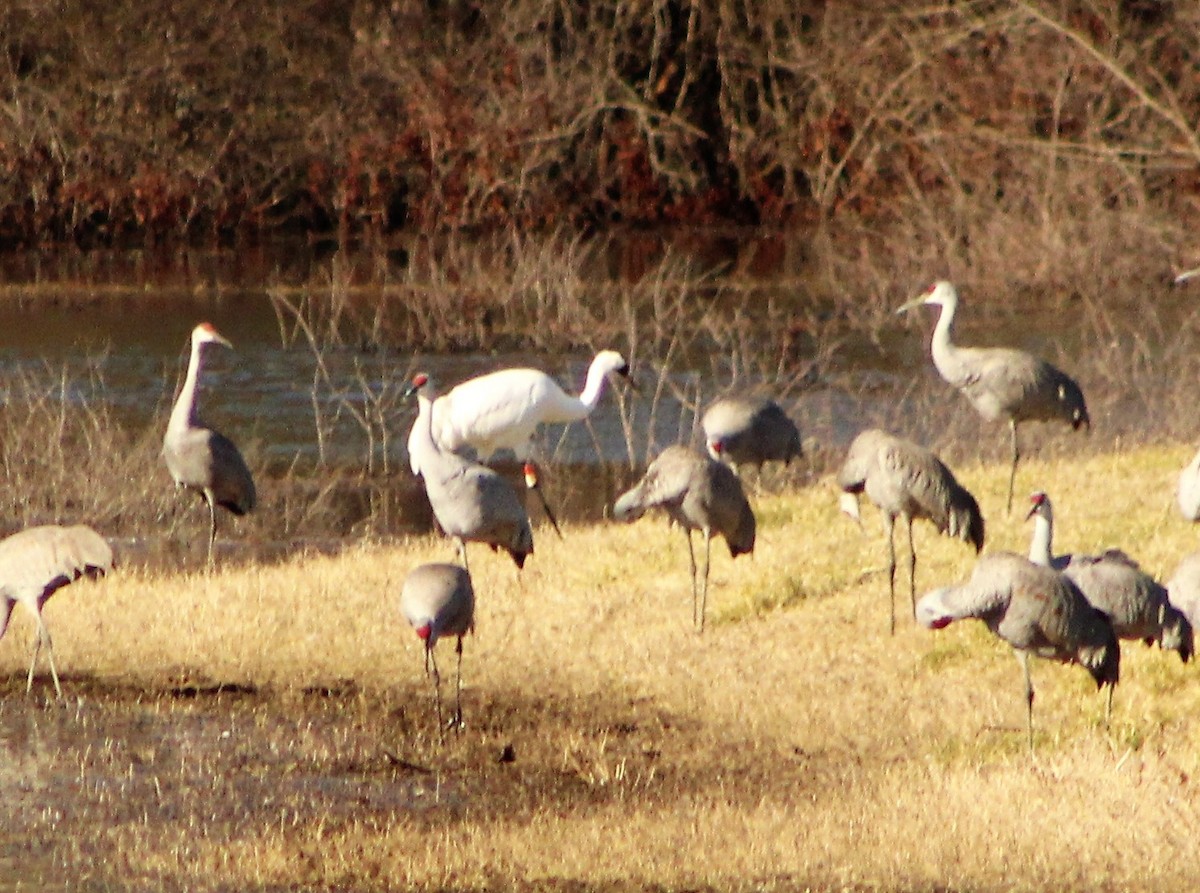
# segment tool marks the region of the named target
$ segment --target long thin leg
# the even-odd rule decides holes
[[[27,679],[27,695],[31,690],[35,667],[43,642],[45,643],[49,665],[57,697],[62,700],[63,695],[54,660],[52,639],[40,614],[35,614],[37,625],[37,631],[32,659]]]
[[[699,632],[703,632],[705,624],[707,595],[709,576],[711,557],[711,528],[706,527],[704,530],[705,544],[705,552],[704,571],[699,612]]]
[[[1105,728],[1108,729],[1111,725],[1111,720],[1113,701],[1115,686],[1109,683],[1105,717]]]
[[[205,500],[208,506],[210,513],[210,534],[208,548],[208,564],[210,568],[214,565],[214,551],[216,530],[217,524],[215,503],[211,494],[205,493]]]
[[[1010,419],[1011,445],[1012,464],[1011,465],[1006,514],[1011,514],[1016,471],[1020,456],[1017,433],[1017,423],[1015,419]]]
[[[454,726],[457,731],[461,730],[463,723],[463,719],[461,703],[462,675],[461,671],[463,648],[462,636],[458,636],[456,651],[457,657],[456,690],[456,705],[454,721]]]
[[[915,622],[916,617],[915,608],[915,575],[916,559],[914,542],[913,537],[913,528],[912,517],[906,514],[904,517],[907,527],[909,554],[910,599],[912,610],[912,616]]]
[[[1028,743],[1031,759],[1034,754],[1034,747],[1032,718],[1034,698],[1034,690],[1031,677],[1029,662],[1029,655],[1024,651],[1018,651],[1017,655],[1023,669],[1025,685],[1025,696],[1027,708],[1027,721]]]
[[[884,511],[883,516],[884,531],[888,548],[888,570],[891,607],[890,631],[894,636],[895,628],[895,594],[894,589],[896,565],[896,560],[894,542],[894,518]]]
[[[465,570],[469,571],[469,567],[467,559],[466,544],[465,540],[461,538],[456,538],[456,550]]]
[[[436,658],[431,647],[427,651],[428,665],[434,686],[435,696],[435,704],[438,722],[439,732],[443,727],[443,717],[442,704],[440,694],[440,675],[436,663]]]
[[[698,600],[697,577],[697,567],[693,550],[691,530],[685,527],[684,530],[687,539],[691,578],[693,601],[693,620],[694,626],[698,624],[697,614]]]

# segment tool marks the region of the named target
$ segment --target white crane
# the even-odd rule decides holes
[[[530,368],[507,368],[473,378],[458,384],[434,402],[432,420],[433,437],[442,450],[458,453],[469,447],[475,450],[478,461],[487,464],[497,451],[511,449],[520,462],[533,461],[533,438],[539,425],[574,422],[586,419],[598,404],[608,380],[616,375],[630,383],[630,366],[621,354],[612,350],[601,350],[594,358],[589,367],[583,391],[578,395],[567,394],[557,382],[544,372]],[[541,490],[534,484],[535,490],[556,532],[558,524]],[[420,464],[414,455],[411,433],[408,451],[413,474],[421,474]]]
[[[1012,460],[1006,510],[1011,513],[1015,474],[1020,455],[1017,430],[1020,421],[1064,420],[1075,429],[1091,425],[1082,391],[1076,382],[1054,366],[1021,350],[1005,348],[960,347],[952,343],[953,325],[959,301],[957,290],[949,281],[939,281],[898,309],[899,314],[922,305],[936,305],[942,308],[932,336],[931,353],[936,369],[944,380],[963,393],[985,420],[1007,419],[1011,434]]]
[[[424,644],[425,671],[433,680],[439,728],[443,725],[440,679],[434,651],[439,638],[452,636],[457,638],[456,650],[457,662],[455,714],[452,725],[457,729],[462,727],[461,688],[461,671],[464,636],[473,631],[475,600],[471,579],[467,570],[452,564],[432,563],[418,566],[409,573],[401,588],[400,611]]]
[[[775,401],[764,397],[750,397],[733,395],[717,399],[704,412],[701,422],[709,455],[716,460],[729,462],[737,472],[741,466],[752,465],[760,468],[767,461],[778,461],[788,464],[792,459],[803,456],[802,441],[798,427]]]
[[[253,510],[256,503],[256,491],[252,476],[239,450],[227,437],[204,424],[197,411],[197,390],[202,361],[202,347],[207,344],[218,344],[229,348],[233,345],[205,321],[194,328],[191,337],[191,352],[185,379],[172,410],[163,442],[162,456],[177,486],[193,490],[200,494],[210,510],[210,528],[208,560],[212,565],[217,524],[216,509],[220,506],[239,516]]]
[[[57,697],[62,698],[62,691],[54,661],[52,640],[42,615],[44,603],[59,589],[84,576],[91,577],[103,575],[113,569],[113,552],[105,539],[93,529],[84,525],[72,526],[45,525],[25,529],[0,541],[0,638],[6,632],[14,605],[23,604],[35,618],[37,630],[27,681],[27,693],[31,690],[36,663],[41,650],[45,646]]]
[[[895,582],[896,560],[893,527],[898,516],[904,521],[908,533],[910,598],[915,617],[915,551],[912,526],[915,519],[928,519],[941,532],[973,545],[977,554],[984,545],[985,525],[977,501],[957,480],[948,467],[931,451],[917,444],[878,429],[867,429],[856,437],[837,476],[837,484],[843,492],[841,503],[843,510],[860,523],[859,495],[864,493],[881,512],[888,551],[888,569],[891,604],[891,632],[895,632]]]
[[[1190,660],[1194,646],[1193,626],[1186,616],[1170,602],[1167,589],[1142,570],[1133,559],[1121,550],[1111,549],[1097,555],[1052,555],[1054,522],[1052,502],[1046,493],[1039,491],[1031,495],[1029,517],[1035,520],[1029,555],[1031,561],[1063,572],[1077,585],[1091,604],[1108,615],[1118,638],[1158,644],[1161,650],[1175,650],[1184,664]]]
[[[755,517],[738,478],[728,467],[688,447],[669,446],[650,464],[639,483],[619,497],[614,506],[614,519],[629,522],[636,521],[650,508],[662,508],[672,520],[683,528],[687,537],[692,583],[694,625],[702,632],[704,627],[711,554],[711,539],[716,533],[724,537],[732,557],[753,552],[756,532]],[[705,556],[702,588],[698,586],[696,561],[691,539],[693,530],[702,531],[705,542]]]
[[[409,448],[414,461],[421,468],[421,476],[436,520],[446,534],[456,539],[463,564],[467,566],[466,541],[486,543],[494,549],[505,548],[519,569],[523,567],[526,557],[533,552],[533,536],[528,514],[518,495],[505,479],[490,468],[468,460],[439,446],[432,433],[432,409],[437,387],[427,373],[417,373],[405,396],[417,395],[418,414],[409,438]],[[525,469],[527,478],[536,475],[535,469],[529,464]]]
[[[982,620],[993,633],[1014,648],[1024,673],[1029,749],[1033,754],[1033,732],[1032,717],[1034,694],[1029,665],[1030,655],[1066,663],[1077,663],[1089,671],[1099,688],[1119,682],[1120,653],[1118,639],[1106,615],[1091,605],[1073,582],[1064,575],[1009,552],[994,552],[980,557],[969,579],[960,585],[941,588],[922,597],[917,604],[917,621],[927,628],[940,629],[957,620],[972,618]]]

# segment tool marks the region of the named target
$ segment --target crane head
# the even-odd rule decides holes
[[[427,373],[419,372],[413,376],[410,385],[405,391],[403,395],[404,398],[410,398],[426,388],[431,386],[431,378]]]
[[[943,306],[957,304],[957,292],[953,284],[946,280],[938,280],[930,285],[923,291],[897,309],[896,313],[901,314],[922,305],[936,305]]]
[[[233,347],[232,343],[221,335],[210,322],[200,322],[193,330],[191,339],[194,346],[196,346],[207,343],[216,343],[231,349]]]
[[[1040,516],[1048,520],[1052,520],[1052,505],[1049,496],[1043,491],[1036,491],[1030,495],[1030,508],[1025,520],[1036,516]]]

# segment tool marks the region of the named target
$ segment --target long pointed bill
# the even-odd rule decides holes
[[[924,293],[910,300],[898,308],[895,312],[896,315],[900,315],[925,304],[926,295]]]
[[[525,462],[523,470],[527,489],[532,490],[536,493],[546,515],[560,539],[564,538],[555,516],[540,486],[536,466],[531,462]]]

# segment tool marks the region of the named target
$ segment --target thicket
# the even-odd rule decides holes
[[[0,17],[0,246],[226,240],[286,232],[374,238],[400,232],[727,222],[813,227],[861,253],[886,238],[885,257],[914,253],[913,241],[924,242],[951,266],[984,243],[1001,256],[1029,257],[1029,242],[1043,247],[1034,264],[1070,247],[1082,221],[1107,220],[1099,235],[1174,263],[1200,211],[1200,5],[1166,0],[997,0],[929,5],[883,0],[850,3],[629,0],[568,3],[551,0],[267,0],[173,0],[167,3],[9,0]]]

